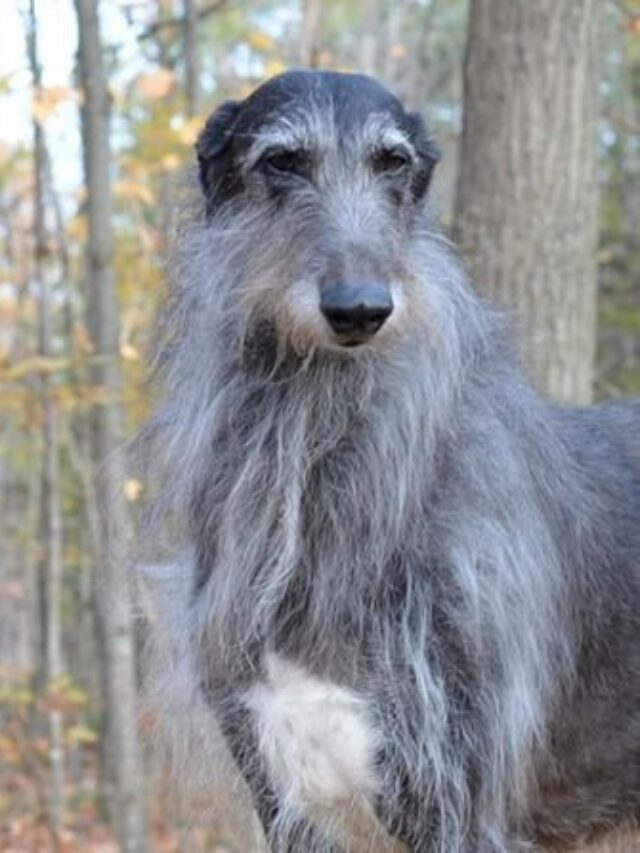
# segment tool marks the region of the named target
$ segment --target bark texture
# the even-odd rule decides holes
[[[183,30],[184,34],[183,44],[184,54],[185,88],[187,115],[192,117],[198,114],[200,106],[200,68],[198,38],[199,13],[197,0],[183,0],[184,18]]]
[[[299,63],[301,67],[308,67],[313,68],[318,67],[318,51],[320,27],[320,21],[322,9],[322,4],[321,0],[304,0],[302,7],[302,23],[300,35],[299,50]]]
[[[126,853],[136,853],[147,849],[145,811],[144,781],[137,732],[137,707],[135,649],[128,565],[130,533],[122,484],[124,480],[118,449],[122,440],[122,382],[119,352],[119,330],[116,285],[112,266],[113,244],[111,187],[110,103],[103,63],[96,0],[75,0],[78,20],[80,81],[83,93],[82,128],[87,197],[88,236],[87,249],[87,288],[88,322],[94,348],[93,383],[106,391],[108,403],[97,407],[92,426],[92,446],[100,512],[98,538],[98,568],[95,591],[96,607],[105,662],[106,740],[103,754],[107,762],[108,797],[121,848]]]
[[[600,0],[473,0],[465,66],[464,120],[456,217],[456,235],[476,283],[504,304],[514,307],[521,317],[529,340],[528,356],[540,386],[557,399],[586,402],[591,398],[595,344],[597,259],[596,121],[597,117]]]
[[[62,524],[59,461],[59,439],[58,418],[52,378],[44,372],[40,380],[43,453],[40,499],[40,532],[41,550],[38,567],[39,611],[39,658],[40,686],[46,697],[55,687],[64,673],[62,642],[61,605],[63,568],[62,557]],[[34,277],[38,295],[38,320],[39,354],[46,360],[54,357],[50,272],[47,268],[49,251],[45,212],[45,175],[47,156],[45,137],[40,121],[33,119],[34,212],[33,223],[34,245]],[[61,714],[50,701],[46,701],[47,715],[49,771],[48,817],[51,828],[55,834],[62,828],[64,817],[65,748],[63,719]],[[27,45],[34,90],[37,96],[42,90],[42,77],[38,48],[35,0],[30,1],[27,22]]]

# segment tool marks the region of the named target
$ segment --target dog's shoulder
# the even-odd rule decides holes
[[[611,400],[588,406],[556,407],[555,412],[562,434],[570,450],[581,463],[589,467],[594,464],[604,470],[616,469],[630,477],[640,477],[640,398]]]

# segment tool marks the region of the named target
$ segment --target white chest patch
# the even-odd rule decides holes
[[[280,796],[299,807],[318,806],[322,808],[337,807],[374,794],[376,785],[373,763],[379,740],[367,717],[367,709],[363,700],[347,689],[312,676],[300,667],[274,654],[269,654],[266,661],[267,681],[256,685],[246,694],[245,701],[253,714],[259,735],[260,748],[266,762],[272,783]]]

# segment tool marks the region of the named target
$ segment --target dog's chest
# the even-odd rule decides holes
[[[245,696],[245,701],[252,714],[258,735],[260,748],[273,786],[281,798],[303,809],[314,808],[329,809],[338,808],[358,799],[371,800],[377,789],[374,765],[379,739],[365,701],[351,690],[315,677],[297,665],[275,654],[269,654],[266,660],[266,676],[264,681],[252,687]]]

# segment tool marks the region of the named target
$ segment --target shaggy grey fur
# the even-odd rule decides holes
[[[148,433],[160,484],[156,513],[194,555],[183,581],[192,591],[160,627],[173,630],[173,671],[165,659],[162,689],[196,697],[200,731],[215,717],[249,785],[274,851],[341,850],[331,824],[277,799],[262,761],[243,697],[263,676],[265,650],[276,650],[318,676],[348,687],[365,700],[382,744],[375,761],[379,795],[373,805],[388,833],[418,853],[513,851],[573,844],[639,820],[640,802],[640,403],[619,402],[582,409],[550,405],[523,378],[504,319],[471,289],[453,251],[430,218],[425,198],[436,155],[420,120],[367,77],[296,71],[272,80],[242,103],[225,104],[210,120],[198,143],[202,195],[180,227],[159,361],[164,391]],[[333,334],[317,306],[328,282],[381,281],[393,295],[394,313],[377,334],[353,349]],[[196,772],[199,756],[188,758],[187,772]]]

